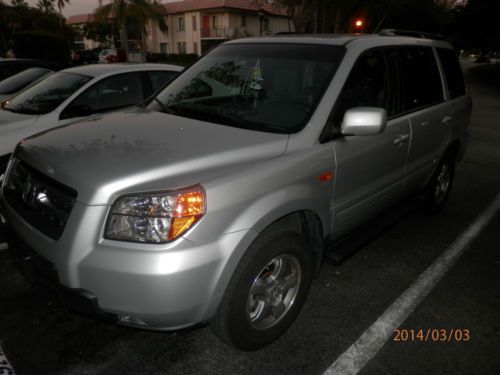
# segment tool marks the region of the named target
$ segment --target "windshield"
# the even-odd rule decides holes
[[[58,72],[40,81],[4,103],[3,109],[18,113],[27,114],[44,114],[52,111],[56,108],[66,99],[81,87],[93,77],[78,74],[63,72]]]
[[[23,71],[0,82],[0,94],[5,95],[12,94],[17,92],[31,83],[40,78],[52,72],[51,70],[42,68],[35,67]]]
[[[279,133],[293,133],[301,130],[310,118],[338,66],[344,51],[343,47],[323,45],[271,44],[232,44],[218,47],[197,62],[162,91],[157,96],[149,105],[149,109],[230,126]]]

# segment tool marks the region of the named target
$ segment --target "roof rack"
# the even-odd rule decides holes
[[[444,40],[446,39],[443,35],[430,33],[426,32],[410,30],[392,29],[382,29],[378,34],[382,36],[408,36],[412,37],[429,39],[440,40]]]

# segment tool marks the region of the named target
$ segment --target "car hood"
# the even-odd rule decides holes
[[[29,126],[36,122],[39,116],[37,115],[29,115],[16,113],[5,110],[0,110],[0,131],[6,131],[11,129],[20,127]]]
[[[196,184],[226,173],[233,168],[240,168],[245,164],[278,156],[286,150],[288,136],[240,129],[146,110],[137,110],[90,117],[85,121],[53,129],[26,139],[17,150],[18,156],[42,172],[78,191],[78,201],[91,205],[110,204],[119,194],[144,191],[167,190]]]

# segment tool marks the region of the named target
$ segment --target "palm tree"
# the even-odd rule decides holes
[[[109,4],[103,5],[101,0],[99,0],[99,6],[95,12],[96,19],[105,20],[112,18],[118,24],[121,44],[122,48],[124,49],[127,60],[129,51],[128,42],[128,38],[127,21],[131,19],[136,21],[143,27],[150,18],[158,22],[160,29],[166,29],[165,19],[164,21],[165,13],[163,6],[156,0],[151,1],[143,0],[112,0]]]
[[[55,11],[54,4],[54,0],[39,0],[37,4],[38,9],[42,12],[45,13],[54,13]]]
[[[70,0],[55,0],[57,1],[57,5],[59,10],[60,18],[60,24],[62,28],[62,23],[64,18],[63,18],[62,14],[62,10],[65,6],[65,5],[70,3]]]
[[[11,0],[11,3],[13,7],[28,7],[28,3],[24,0]]]

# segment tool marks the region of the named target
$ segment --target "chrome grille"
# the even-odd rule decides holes
[[[76,191],[41,173],[21,160],[16,158],[13,161],[3,188],[4,195],[8,203],[29,223],[41,232],[54,239],[58,239],[62,234],[67,221],[76,200],[77,195]]]

